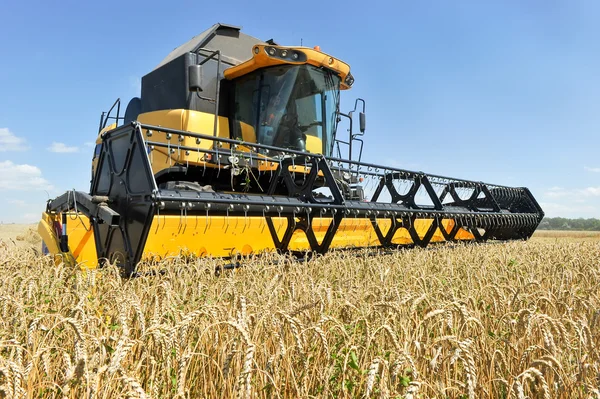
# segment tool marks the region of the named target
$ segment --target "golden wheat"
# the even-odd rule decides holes
[[[283,256],[269,255],[247,259],[243,268],[215,273],[223,261],[216,259],[171,258],[158,264],[142,265],[142,271],[158,268],[164,272],[123,280],[114,266],[91,272],[70,269],[20,245],[0,245],[0,398],[182,398],[213,397],[266,398],[510,398],[600,398],[600,293],[600,246],[597,241],[532,241],[492,245],[449,245],[371,256],[371,251],[337,252],[299,263]]]

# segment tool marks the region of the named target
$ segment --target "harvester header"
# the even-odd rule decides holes
[[[351,87],[354,81],[347,64],[317,49],[281,46],[270,40],[265,42],[242,33],[237,27],[219,23],[172,51],[156,68],[142,78],[141,97],[132,99],[121,116],[119,99],[101,118],[92,164],[90,193],[71,191],[49,202],[38,227],[47,252],[87,268],[102,266],[107,260],[120,266],[126,276],[134,273],[140,261],[180,255],[230,257],[264,252],[323,253],[332,248],[423,246],[436,242],[529,239],[544,216],[542,210],[528,189],[470,181],[362,162],[363,139],[366,131],[365,100],[357,99],[353,110],[345,114],[339,110],[340,91]],[[341,120],[348,124],[348,136],[338,133]]]

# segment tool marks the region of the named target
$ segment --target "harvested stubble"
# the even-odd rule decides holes
[[[416,249],[378,256],[338,252],[304,263],[294,263],[282,257],[264,257],[247,261],[246,267],[215,276],[214,269],[220,261],[172,259],[159,265],[165,274],[122,280],[113,267],[86,273],[51,264],[50,260],[23,249],[8,246],[0,247],[0,383],[3,397],[14,398],[36,397],[99,398],[135,397],[162,398],[238,397],[247,398],[350,397],[457,398],[599,398],[600,248],[597,243],[555,244],[517,242],[499,245],[441,246],[426,250]]]

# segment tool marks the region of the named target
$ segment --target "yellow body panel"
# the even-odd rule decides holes
[[[102,140],[101,135],[106,132],[116,128],[117,127],[116,123],[112,123],[100,131],[95,142],[95,145],[99,145],[102,144]],[[93,159],[92,160],[92,173],[95,173],[97,166],[99,158],[94,155]]]
[[[249,254],[273,250],[274,246],[265,218],[254,218],[215,216],[210,217],[200,216],[189,216],[185,218],[171,215],[165,216],[161,215],[154,217],[149,233],[145,248],[145,255],[150,258],[156,256],[162,258],[183,253],[190,253],[200,256],[208,255],[218,257],[227,257],[237,254]],[[280,223],[286,224],[285,219],[274,218],[276,225]]]
[[[306,150],[311,153],[315,153],[320,154],[323,152],[323,147],[322,140],[318,137],[306,134]]]
[[[164,169],[178,164],[183,165],[196,165],[210,167],[217,167],[212,163],[206,162],[211,158],[202,151],[190,151],[180,150],[181,146],[193,147],[202,150],[212,150],[215,142],[211,140],[198,139],[187,136],[170,135],[166,133],[157,131],[150,136],[144,131],[147,140],[166,144],[169,147],[154,147],[150,153],[150,158],[154,175]],[[214,126],[214,115],[197,111],[178,109],[176,110],[165,110],[143,113],[138,116],[138,121],[142,123],[207,135],[212,135]],[[217,126],[217,137],[230,138],[228,118],[219,116]],[[230,153],[229,144],[225,143],[219,143],[219,149],[223,149],[224,155]]]
[[[339,75],[341,80],[340,87],[342,90],[351,88],[344,82],[350,71],[350,66],[344,62],[320,51],[305,47],[293,47],[256,45],[253,49],[253,57],[239,65],[229,68],[224,71],[224,77],[229,80],[242,76],[261,68],[279,65],[298,65],[307,64],[319,67],[324,67],[334,71]],[[295,62],[291,60],[278,58],[270,55],[265,51],[265,47],[273,47],[277,49],[286,49],[292,51],[298,51],[306,55],[306,61],[299,62]]]
[[[239,121],[238,122],[241,128],[242,137],[236,137],[237,140],[246,142],[251,143],[257,143],[256,133],[254,127],[246,123]]]
[[[42,214],[42,218],[38,225],[38,233],[45,244],[47,248],[49,253],[56,254],[60,252],[58,242],[56,238],[56,234],[54,225],[55,221],[51,214],[45,212]]]
[[[183,254],[192,254],[198,256],[228,257],[238,254],[248,254],[274,251],[275,247],[266,220],[260,217],[188,216],[183,218],[177,215],[162,215],[154,217],[145,246],[143,260],[155,260]],[[93,232],[89,227],[89,219],[70,213],[67,219],[67,231],[71,253],[62,255],[58,246],[59,238],[55,233],[54,222],[60,220],[60,215],[43,213],[38,230],[50,253],[57,256],[57,261],[63,260],[87,269],[95,268],[98,264]],[[380,245],[370,220],[348,218],[341,221],[330,248],[372,247]],[[289,244],[289,249],[297,251],[309,250],[310,246],[304,232],[296,229]],[[320,244],[331,222],[330,218],[315,218],[312,225],[317,240]],[[407,230],[402,228],[397,230],[392,241],[397,244],[409,245],[413,242]],[[432,223],[431,219],[415,220],[415,227],[420,237],[424,236]],[[274,217],[273,224],[280,239],[287,228],[287,219]],[[390,219],[381,219],[376,221],[384,236],[392,225]],[[461,229],[455,237],[460,240],[470,240],[474,239],[471,233]],[[438,228],[431,241],[436,242],[446,241]],[[442,224],[447,232],[452,229],[454,221],[443,219]]]
[[[61,219],[59,215],[43,213],[42,218],[38,226],[38,231],[50,254],[55,255],[57,262],[61,260],[69,264],[79,264],[80,267],[86,269],[92,269],[96,268],[98,263],[93,231],[87,217],[69,213],[67,219],[67,231],[70,250],[71,252],[67,254],[61,253],[59,246],[59,240],[55,226],[56,223],[60,224]]]
[[[378,238],[370,220],[368,219],[358,219],[348,218],[342,220],[337,230],[330,247],[337,248],[371,247],[380,245]],[[321,243],[328,229],[331,219],[327,218],[314,218],[312,228],[318,242]],[[290,249],[295,250],[309,250],[310,246],[304,232],[297,230],[293,235],[290,245]],[[408,230],[401,228],[396,231],[392,240],[393,244],[406,245],[414,244]],[[415,221],[415,228],[421,239],[425,235],[434,220],[431,219],[421,219]],[[381,219],[376,222],[384,237],[391,226],[391,221],[388,219]],[[461,240],[470,240],[474,239],[473,235],[465,230],[461,229],[456,235],[456,239]],[[438,227],[430,242],[444,242],[445,239]],[[453,227],[455,223],[451,220],[443,220],[442,224],[448,233]]]

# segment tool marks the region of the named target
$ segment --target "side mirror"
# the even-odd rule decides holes
[[[366,126],[366,116],[364,112],[360,112],[359,115],[359,124],[360,132],[363,133],[365,132]]]
[[[202,66],[197,64],[188,66],[188,83],[189,81],[188,87],[189,91],[193,92],[197,92],[202,91]]]

